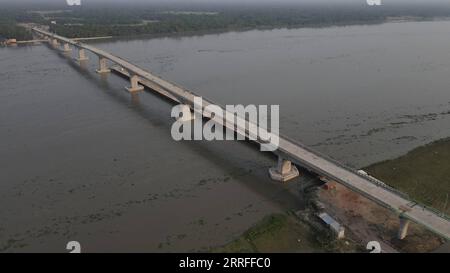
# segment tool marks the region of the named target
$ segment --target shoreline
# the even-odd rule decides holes
[[[141,40],[165,38],[201,37],[207,35],[217,35],[236,32],[236,33],[252,31],[263,31],[280,30],[284,29],[288,30],[295,29],[316,29],[340,27],[363,26],[367,26],[380,25],[392,23],[400,23],[423,22],[450,21],[450,17],[443,18],[416,18],[403,20],[393,20],[391,19],[379,21],[373,21],[349,23],[324,24],[288,26],[265,26],[255,27],[235,28],[217,29],[194,31],[190,31],[170,33],[152,34],[116,36],[111,36],[111,40]]]
[[[122,41],[147,40],[165,38],[179,38],[200,37],[208,35],[218,35],[230,33],[238,33],[252,31],[290,30],[295,29],[312,29],[333,28],[359,26],[370,26],[388,24],[423,22],[450,21],[450,17],[428,18],[423,18],[409,17],[405,18],[401,17],[391,18],[380,21],[374,21],[347,23],[323,24],[287,26],[264,26],[254,27],[234,28],[214,29],[208,30],[188,31],[168,33],[133,35],[122,35],[118,36],[104,35],[100,36],[100,40],[96,38],[99,36],[74,37],[70,39],[77,40],[85,40],[94,43],[100,43],[105,40],[110,41]],[[38,45],[41,43],[29,43],[29,41],[19,41],[15,45]]]
[[[217,35],[236,32],[237,33],[251,31],[261,31],[280,30],[284,29],[288,30],[295,29],[316,29],[340,27],[363,26],[384,25],[382,24],[399,23],[424,22],[450,21],[450,17],[429,18],[411,17],[396,17],[392,18],[388,18],[384,20],[378,20],[363,22],[348,22],[344,23],[322,24],[301,25],[285,26],[262,26],[254,27],[232,28],[224,28],[205,30],[188,31],[167,33],[134,35],[121,35],[117,36],[101,35],[107,37],[109,41],[114,40],[118,41],[125,40],[142,40],[164,38],[200,37],[207,35]],[[77,36],[70,39],[80,39]],[[83,39],[88,39],[92,37],[87,36]],[[94,38],[93,40],[94,44],[96,41]]]
[[[372,164],[364,169],[377,178],[387,183],[388,185],[408,194],[411,198],[417,201],[442,212],[448,215],[450,212],[449,200],[450,188],[450,171],[445,167],[450,165],[450,137],[446,137],[415,148],[403,155],[393,159],[389,159]],[[435,198],[430,198],[427,194],[433,194]],[[432,180],[436,182],[432,184],[427,182]],[[414,185],[412,185],[407,181],[414,181]],[[440,184],[438,188],[435,188],[436,183]]]
[[[319,202],[325,204],[325,211],[338,219],[346,228],[346,235],[344,240],[336,240],[322,228],[317,228],[317,220],[313,218],[315,212],[307,208],[302,213],[307,217],[292,217],[292,213],[287,210],[284,214],[288,216],[268,215],[246,231],[237,238],[223,246],[213,249],[213,251],[232,251],[241,250],[253,252],[259,252],[269,250],[293,252],[309,250],[323,252],[330,251],[347,252],[364,251],[367,238],[379,241],[388,252],[432,252],[444,247],[445,241],[429,231],[415,224],[411,225],[410,234],[403,240],[397,240],[396,235],[398,223],[397,217],[388,210],[377,205],[342,186],[338,184],[333,190],[320,188],[317,193]],[[413,199],[424,200],[430,192],[429,190],[412,191],[402,184],[411,176],[427,177],[431,173],[437,177],[441,177],[443,186],[448,196],[450,191],[450,171],[444,167],[450,165],[450,136],[415,148],[401,156],[376,163],[364,168],[377,178],[382,179],[390,185],[410,195]],[[305,238],[299,240],[307,242],[306,246],[299,243],[297,247],[293,241],[290,245],[282,240],[287,240],[286,230],[299,234],[303,234]],[[429,156],[440,156],[440,163],[438,167],[431,168],[422,162],[427,162],[431,165],[436,165],[435,161],[429,160]],[[388,173],[395,167],[395,177],[404,179],[391,179]],[[274,223],[267,219],[278,219],[278,229],[273,229]],[[401,167],[422,163],[421,167],[414,166],[410,169],[402,169]],[[262,242],[266,242],[259,249],[254,242]],[[433,188],[435,184],[424,182],[426,186]],[[297,226],[302,224],[304,230],[300,233]],[[438,193],[442,192],[442,185],[436,189]],[[311,240],[311,232],[316,234],[315,239]],[[271,246],[267,248],[267,242],[273,242]],[[446,214],[450,210],[449,206],[447,206]],[[281,243],[276,239],[282,237]],[[291,248],[286,250],[287,244]]]

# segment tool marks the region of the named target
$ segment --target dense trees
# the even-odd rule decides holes
[[[317,26],[338,24],[371,23],[382,22],[385,18],[384,13],[375,13],[367,9],[359,10],[352,8],[317,8],[311,7],[307,9],[289,9],[285,8],[273,9],[267,9],[257,8],[240,10],[231,8],[222,10],[217,10],[217,14],[187,13],[171,13],[148,10],[135,11],[119,10],[102,10],[97,13],[93,10],[61,15],[57,18],[58,24],[52,26],[52,30],[62,35],[74,37],[85,36],[117,36],[130,35],[175,33],[196,31],[235,30],[252,28]],[[93,14],[98,15],[93,18]]]
[[[1,9],[0,12],[0,37],[8,39],[11,38],[15,38],[19,40],[27,40],[31,38],[31,33],[27,32],[25,28],[17,26],[16,18],[18,18],[24,14],[22,11],[13,9],[9,10],[5,10]]]
[[[6,39],[9,39],[14,38],[18,40],[28,40],[32,39],[32,35],[24,28],[19,26],[17,26],[14,24],[9,23],[3,24],[5,23],[0,23],[0,37],[2,37]]]
[[[60,14],[57,25],[52,26],[52,30],[62,35],[74,37],[87,36],[113,36],[179,33],[183,32],[236,30],[253,28],[306,27],[354,24],[367,24],[384,22],[390,17],[413,16],[417,19],[427,19],[439,16],[450,17],[450,6],[442,7],[425,6],[377,7],[370,7],[366,5],[356,6],[283,6],[279,7],[273,6],[249,6],[245,7],[229,6],[197,7],[197,13],[175,12],[168,12],[162,7],[154,8],[148,7],[140,9],[117,8],[103,9],[93,9],[78,10],[70,13]],[[217,12],[213,14],[200,12]]]
[[[136,7],[110,5],[106,6],[85,5],[81,7],[73,7],[69,9],[65,7],[45,7],[48,11],[32,12],[26,8],[4,9],[0,12],[0,35],[10,37],[14,36],[21,40],[28,36],[24,29],[14,25],[19,22],[31,22],[50,25],[52,31],[67,37],[112,36],[123,36],[149,34],[163,34],[202,31],[212,31],[235,30],[255,28],[302,27],[354,24],[367,24],[384,22],[390,17],[413,16],[417,19],[427,19],[435,17],[450,17],[450,5],[444,6],[392,6],[370,7],[364,4],[348,6],[340,5],[336,6],[318,5],[289,6],[283,5],[236,6],[228,5],[223,6],[217,5],[209,6],[205,4],[198,6],[155,6],[147,5]],[[50,22],[56,20],[56,25]]]

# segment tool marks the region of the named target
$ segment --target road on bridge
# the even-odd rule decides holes
[[[419,204],[381,182],[367,175],[363,174],[311,149],[301,143],[279,135],[279,142],[278,149],[274,152],[280,157],[330,180],[336,181],[382,206],[386,207],[401,217],[402,226],[406,227],[404,220],[410,220],[421,225],[445,238],[450,240],[450,219],[444,214]],[[161,94],[176,102],[186,104],[195,111],[194,98],[200,96],[188,90],[154,75],[147,71],[123,59],[101,49],[60,36],[34,27],[35,32],[50,39],[54,39],[82,50],[87,50],[95,54],[100,58],[105,58],[119,66],[131,76],[138,76],[140,81]],[[229,113],[222,107],[224,116],[217,115],[211,118],[223,126],[231,129],[238,133],[247,137],[253,137],[258,135],[258,129],[271,136],[270,133],[233,113]],[[212,116],[202,110],[210,104],[218,105],[204,98],[200,114],[208,118]],[[244,127],[235,126],[235,118],[238,124],[245,124]],[[261,145],[268,145],[262,141],[254,140]]]

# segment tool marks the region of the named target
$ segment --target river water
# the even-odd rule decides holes
[[[43,251],[65,252],[66,242],[74,240],[81,242],[83,251],[200,251],[229,242],[265,215],[302,206],[292,190],[310,177],[304,177],[285,186],[268,179],[267,169],[276,162],[272,156],[260,153],[255,146],[240,142],[175,142],[171,137],[170,103],[148,92],[132,96],[125,91],[126,81],[114,75],[102,77],[94,73],[98,61],[94,55],[84,67],[44,45],[0,49],[0,252]],[[429,22],[386,23],[381,25],[235,32],[184,37],[103,41],[93,44],[222,104],[280,104],[281,132],[356,168],[398,156],[416,147],[450,135],[450,22]]]

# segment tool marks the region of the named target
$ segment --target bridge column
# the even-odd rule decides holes
[[[400,225],[398,233],[398,239],[402,240],[403,239],[407,236],[410,220],[400,216]]]
[[[59,46],[58,40],[56,39],[52,39],[52,45],[55,49],[56,48]]]
[[[278,162],[277,166],[269,169],[269,173],[271,178],[274,180],[284,182],[292,179],[298,176],[299,176],[299,172],[297,168],[293,165],[292,165],[291,161],[286,160],[279,156],[278,158]]]
[[[86,56],[85,49],[81,48],[79,48],[78,55],[78,61],[84,61],[88,60],[88,57]]]
[[[99,68],[95,71],[98,73],[108,73],[112,71],[108,68],[107,63],[108,59],[104,58],[99,56]]]
[[[132,92],[136,92],[144,90],[144,87],[141,85],[139,85],[139,77],[136,75],[130,75],[130,81],[131,85],[130,87],[126,87],[126,91],[127,89],[130,93]]]
[[[63,49],[64,53],[65,51],[66,53],[71,51],[71,49],[68,43],[64,43]]]

